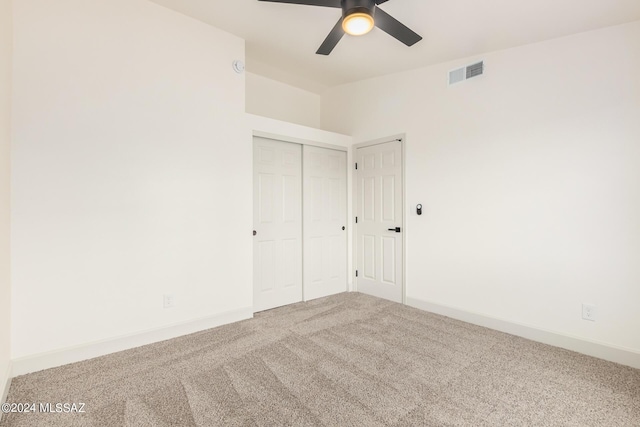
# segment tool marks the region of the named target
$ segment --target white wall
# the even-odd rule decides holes
[[[14,5],[13,203],[13,350],[14,359],[219,315],[252,307],[251,268],[252,191],[251,138],[244,126],[245,77],[232,72],[233,59],[244,59],[244,40],[144,0],[21,0]],[[174,293],[178,307],[163,310],[164,293]]]
[[[10,366],[11,296],[10,271],[10,159],[11,115],[11,97],[12,33],[12,0],[0,0],[0,403],[4,402],[5,387],[9,373]]]
[[[246,109],[248,113],[315,128],[320,128],[321,96],[317,94],[274,80],[252,73],[246,73]]]
[[[361,141],[407,132],[406,192],[407,198],[407,299],[435,303],[616,347],[640,351],[640,310],[640,261],[640,119],[640,21],[436,66],[331,88],[323,99],[323,128],[347,134]],[[484,58],[487,74],[448,88],[447,71]],[[582,302],[597,304],[598,320],[594,323],[580,319]],[[415,215],[415,204],[423,203],[425,215]]]

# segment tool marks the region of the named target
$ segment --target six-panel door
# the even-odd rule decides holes
[[[255,137],[254,144],[254,312],[302,301],[302,190],[301,145]]]
[[[303,234],[304,248],[304,297],[305,301],[347,291],[347,197],[346,152],[306,145],[303,149],[303,206],[304,230]]]
[[[358,291],[398,302],[403,301],[403,283],[402,272],[403,242],[402,238],[403,226],[402,148],[400,140],[356,149],[356,157],[358,165],[356,184],[357,188],[356,214],[358,218],[356,237],[357,263],[358,272],[357,285]]]

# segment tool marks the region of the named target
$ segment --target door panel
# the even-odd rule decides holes
[[[328,266],[329,270],[328,272],[330,280],[339,280],[341,275],[346,271],[343,264],[343,263],[347,262],[341,258],[347,252],[344,250],[345,240],[342,236],[332,236],[328,238],[329,242],[329,259]],[[345,291],[346,289],[346,274],[343,279],[345,282]]]
[[[295,263],[288,262],[299,257],[300,251],[300,240],[296,238],[297,239],[287,239],[282,241],[282,255],[280,259],[281,266],[281,270],[283,273],[283,286],[287,288],[296,287],[299,283],[299,276],[298,278],[299,268]]]
[[[274,289],[274,278],[275,246],[273,241],[257,242],[258,250],[258,266],[257,270],[261,278],[263,278],[260,283],[260,291],[269,291]]]
[[[303,284],[305,285],[309,283],[316,284],[321,283],[323,280],[322,264],[323,244],[323,237],[314,237],[309,240],[307,246],[309,249],[305,254],[308,259],[306,264],[306,268],[309,275],[304,279],[308,280]]]
[[[346,187],[347,183],[346,152],[310,146],[303,146],[303,161],[304,167],[303,178],[305,191],[304,196],[304,299],[309,300],[347,291],[347,202]]]
[[[359,166],[356,181],[357,188],[356,213],[358,219],[356,235],[357,267],[360,274],[357,280],[358,291],[398,302],[403,301],[403,280],[402,275],[403,245],[402,241],[403,223],[402,154],[402,146],[400,140],[357,149],[356,158]],[[396,227],[400,227],[400,232],[395,231]]]
[[[376,275],[376,252],[375,248],[376,236],[370,235],[363,235],[361,240],[362,242],[362,247],[363,259],[362,266],[364,277],[375,281]]]
[[[395,213],[396,215],[395,194],[395,176],[382,176],[382,221],[396,221]]]
[[[258,204],[259,208],[259,222],[264,223],[271,223],[273,220],[273,214],[274,176],[269,174],[261,174],[258,176],[259,196],[258,194],[259,200]]]
[[[301,145],[254,137],[254,229],[256,233],[254,240],[254,308],[255,312],[302,301],[302,194]]]
[[[299,225],[300,223],[300,217],[301,209],[300,205],[301,201],[301,197],[300,176],[282,175],[282,195],[283,193],[282,201],[283,221],[290,224]]]
[[[362,195],[362,215],[362,219],[371,221],[375,220],[375,177],[365,177],[361,179]]]

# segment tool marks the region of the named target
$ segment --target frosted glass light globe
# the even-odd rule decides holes
[[[344,18],[342,25],[344,31],[348,34],[356,36],[362,35],[366,34],[372,30],[374,26],[374,19],[369,15],[365,13],[354,13]]]

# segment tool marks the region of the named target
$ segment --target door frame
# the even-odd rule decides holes
[[[294,143],[302,145],[308,145],[340,151],[349,153],[349,147],[320,142],[301,138],[293,137],[285,135],[253,130],[252,133],[252,141],[254,137],[260,137],[266,139],[270,139],[279,141],[284,142]]]
[[[347,156],[347,163],[346,167],[347,185],[346,193],[347,201],[347,215],[345,219],[345,224],[347,228],[347,282],[345,288],[347,292],[352,290],[352,284],[351,280],[354,273],[348,273],[353,270],[349,254],[353,252],[350,230],[352,222],[348,219],[353,216],[352,201],[349,197],[349,193],[352,182],[353,175],[349,173],[351,163],[353,163],[351,147],[342,146],[274,133],[261,131],[253,129],[251,133],[251,138],[252,144],[255,137],[274,140],[284,142],[298,144],[303,147],[306,145],[346,152]],[[302,288],[302,301],[307,302],[305,293],[304,274],[304,206],[302,206],[302,224],[303,236],[301,252],[302,256],[302,275],[303,279]],[[253,144],[251,151],[252,173],[254,169],[253,160]],[[253,253],[253,249],[251,252],[251,265],[252,271],[254,266]],[[252,310],[256,309],[252,296]],[[252,278],[252,295],[255,285]],[[302,176],[304,176],[304,162],[302,165]],[[304,188],[302,188],[302,196],[304,199]],[[252,229],[255,224],[251,224]]]
[[[402,171],[401,175],[402,181],[402,196],[403,200],[401,217],[402,221],[401,227],[403,231],[402,236],[402,249],[403,253],[401,269],[402,269],[402,304],[406,306],[406,262],[407,258],[406,254],[407,232],[407,217],[406,178],[406,134],[397,134],[390,136],[351,145],[352,147],[352,159],[351,172],[353,212],[351,222],[352,226],[352,239],[353,243],[352,256],[352,262],[354,267],[351,273],[351,277],[353,281],[353,291],[358,291],[358,278],[354,276],[357,269],[358,240],[357,242],[357,225],[354,220],[357,214],[357,204],[356,202],[358,195],[357,170],[355,168],[355,164],[357,157],[357,149],[373,146],[396,141],[401,143],[401,163]]]

